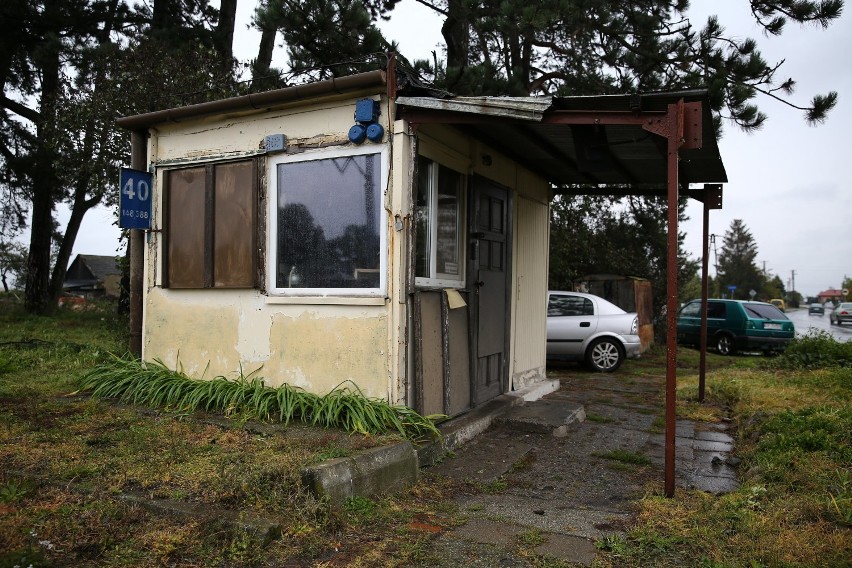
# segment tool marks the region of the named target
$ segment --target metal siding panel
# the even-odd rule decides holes
[[[546,338],[546,307],[549,230],[549,206],[521,197],[518,201],[516,231],[517,238],[516,273],[516,303],[515,316],[514,375],[543,366],[545,362]]]
[[[470,409],[471,394],[470,385],[470,364],[469,335],[468,331],[469,321],[468,306],[449,310],[448,316],[449,322],[448,328],[449,364],[449,406],[447,412],[451,417]],[[468,296],[465,301],[470,301]]]
[[[437,292],[421,292],[418,296],[420,304],[420,318],[421,350],[418,360],[422,368],[422,414],[429,414],[444,413],[444,366],[441,313],[441,298],[442,290]]]

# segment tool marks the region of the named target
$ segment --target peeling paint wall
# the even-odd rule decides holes
[[[272,386],[287,383],[321,395],[350,380],[368,396],[401,402],[391,381],[392,347],[400,332],[392,332],[390,303],[383,297],[273,297],[257,289],[207,289],[175,290],[162,288],[162,232],[150,232],[146,251],[143,335],[143,357],[147,360],[160,359],[169,367],[182,368],[189,376],[211,378],[220,375],[230,378],[256,373]],[[361,97],[279,109],[260,109],[246,113],[161,125],[151,131],[149,155],[156,173],[154,209],[155,229],[162,229],[162,174],[166,169],[249,156],[260,156],[263,170],[263,142],[268,134],[285,134],[291,153],[330,146],[351,147],[347,134],[354,121],[355,100]],[[385,141],[392,140],[392,127],[387,118],[386,101],[379,119],[386,132]],[[257,217],[261,236],[267,232],[268,211],[260,209]],[[382,205],[388,225],[393,225],[393,216],[387,208],[390,198],[386,194]],[[398,254],[399,245],[390,237],[386,243],[391,254]],[[269,207],[268,188],[261,187],[261,203]],[[267,244],[261,237],[259,244],[262,254]],[[204,212],[186,212],[195,216]]]
[[[272,386],[288,383],[322,395],[344,381],[352,381],[369,396],[384,397],[387,390],[386,346],[387,316],[383,306],[364,306],[268,305],[264,296],[256,292],[166,290],[155,288],[149,291],[146,306],[145,347],[146,359],[158,358],[171,368],[182,368],[189,376],[209,378],[218,375],[236,379],[241,368],[244,375],[254,372]]]
[[[387,230],[387,297],[273,297],[258,289],[225,290],[221,289],[171,290],[162,288],[162,192],[163,170],[257,155],[261,171],[259,259],[264,264],[270,188],[266,187],[263,141],[270,134],[285,134],[291,154],[312,148],[352,146],[346,135],[353,122],[354,103],[362,95],[306,105],[298,103],[275,109],[263,109],[152,127],[149,151],[155,174],[154,229],[147,239],[143,325],[144,359],[160,359],[169,367],[182,367],[190,376],[211,378],[218,375],[229,377],[255,372],[271,385],[288,383],[322,395],[345,381],[352,381],[368,396],[385,398],[396,404],[410,404],[413,377],[409,376],[409,310],[407,280],[409,265],[407,236],[411,234],[411,161],[416,147],[404,121],[390,122],[387,99],[382,95],[380,121],[385,130],[384,144],[389,145],[388,188],[382,202]],[[519,383],[531,382],[544,373],[544,343],[538,336],[546,329],[544,304],[547,266],[547,204],[550,192],[545,181],[453,128],[433,126],[418,131],[420,150],[434,159],[471,175],[482,175],[514,190],[513,290],[511,295],[510,374]]]

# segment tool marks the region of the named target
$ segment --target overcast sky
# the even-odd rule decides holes
[[[750,17],[747,1],[693,0],[690,15],[693,24],[700,27],[710,13],[718,14],[722,24],[733,37],[754,37],[769,64],[785,59],[778,78],[794,77],[799,87],[791,99],[801,106],[807,105],[813,94],[837,90],[840,100],[825,124],[814,127],[807,125],[802,112],[762,96],[757,102],[770,118],[761,131],[748,135],[727,124],[719,147],[730,180],[724,187],[723,209],[710,213],[710,233],[718,236],[718,248],[733,219],[742,219],[758,246],[758,264],[789,286],[795,277],[795,289],[807,296],[841,285],[844,276],[852,276],[852,192],[841,173],[847,159],[852,163],[852,146],[847,139],[852,133],[852,25],[851,6],[828,30],[790,25],[780,38],[766,38]],[[414,0],[402,0],[393,12],[391,21],[380,24],[387,39],[399,42],[401,52],[409,59],[430,57],[432,49],[440,50],[442,19]],[[112,212],[101,208],[88,213],[73,253],[114,254],[119,243]],[[238,33],[234,51],[241,60],[255,57],[258,35],[246,29],[254,9],[255,0],[239,0]],[[700,258],[702,204],[693,201],[687,212],[692,219],[680,227],[687,233],[686,248],[695,258]],[[283,48],[276,47],[276,59],[283,58]],[[711,250],[711,275],[715,258]]]

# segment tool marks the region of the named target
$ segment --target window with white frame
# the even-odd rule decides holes
[[[445,286],[460,287],[464,285],[465,262],[464,247],[465,175],[422,156],[418,160],[418,175],[415,199],[415,268],[416,284],[426,286]]]
[[[271,292],[287,295],[355,295],[377,296],[385,294],[386,240],[383,199],[387,177],[385,151],[367,147],[309,152],[295,156],[283,156],[270,160],[270,197],[271,229],[269,262],[273,264],[269,286]]]

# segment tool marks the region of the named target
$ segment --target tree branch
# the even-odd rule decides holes
[[[418,3],[444,16],[448,16],[448,11],[442,9],[431,3],[424,0],[414,0]]]
[[[1,96],[0,99],[0,105],[16,114],[33,122],[39,122],[41,119],[41,115],[39,112],[32,109],[5,96]]]

